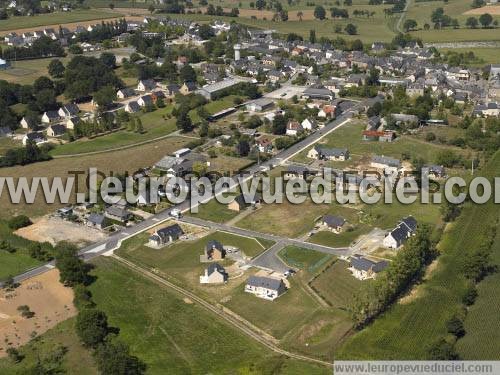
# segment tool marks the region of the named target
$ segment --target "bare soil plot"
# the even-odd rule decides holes
[[[493,16],[500,16],[500,6],[496,5],[486,5],[486,6],[469,10],[464,13],[466,15],[481,15],[485,13],[489,13]]]
[[[63,241],[68,241],[77,245],[83,245],[89,242],[89,238],[93,241],[97,241],[105,238],[107,236],[104,233],[94,228],[89,227],[83,224],[79,224],[64,220],[57,217],[45,216],[31,225],[20,229],[14,233],[29,240],[40,242],[49,242],[54,245],[58,242]]]
[[[73,305],[73,292],[71,288],[64,287],[59,281],[59,272],[56,269],[30,279],[22,283],[18,288],[11,292],[0,291],[0,357],[4,357],[9,346],[18,347],[30,341],[32,337],[40,335],[64,320],[76,315],[76,309]],[[16,308],[26,304],[35,315],[29,319],[23,318]]]

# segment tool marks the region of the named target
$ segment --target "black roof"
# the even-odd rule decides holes
[[[272,290],[279,290],[283,283],[281,279],[276,279],[265,277],[251,276],[247,281],[247,285],[250,285],[256,287],[261,287]]]
[[[170,236],[174,237],[178,237],[184,233],[181,227],[177,224],[173,224],[173,225],[157,230],[157,234],[163,237],[170,237]]]
[[[210,275],[216,271],[217,271],[222,274],[226,274],[226,270],[222,266],[217,263],[212,263],[207,267],[207,271],[208,275]]]
[[[214,248],[218,249],[222,251],[224,250],[222,244],[216,240],[209,240],[205,246],[206,250],[210,250]]]
[[[332,227],[340,227],[344,225],[345,221],[345,219],[344,218],[332,215],[325,215],[322,220],[329,226]]]
[[[354,256],[350,258],[350,263],[352,267],[358,270],[361,270],[366,271],[371,270],[376,273],[380,272],[388,266],[388,262],[387,261],[383,261],[375,262],[369,259],[363,257],[359,255]]]

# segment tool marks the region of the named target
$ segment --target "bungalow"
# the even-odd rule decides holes
[[[395,133],[396,132],[387,130],[383,131],[369,130],[365,130],[362,134],[363,140],[368,141],[372,141],[377,140],[381,142],[392,142],[395,138]]]
[[[381,155],[383,156],[380,156],[376,155],[372,157],[371,166],[371,167],[379,169],[390,170],[398,170],[401,166],[401,162],[397,159],[392,158],[388,157]]]
[[[401,221],[383,240],[383,246],[388,248],[397,249],[406,242],[406,240],[414,234],[417,228],[417,221],[412,216],[408,216]]]
[[[305,118],[301,123],[301,125],[303,129],[311,131],[317,128],[318,126],[317,122],[313,119],[309,118]]]
[[[286,135],[293,136],[294,136],[303,131],[302,125],[297,121],[290,120],[287,124],[286,129]]]
[[[140,80],[137,86],[137,91],[144,92],[153,90],[157,85],[155,81],[150,79],[146,79],[148,80]]]
[[[47,140],[43,134],[42,132],[30,132],[25,135],[22,140],[22,143],[25,147],[29,141],[36,142],[34,143],[38,145],[47,142]]]
[[[321,225],[327,228],[333,232],[336,233],[340,233],[341,230],[345,223],[346,222],[344,218],[332,215],[325,215],[321,220]]]
[[[225,258],[226,254],[226,252],[222,244],[219,242],[215,240],[209,240],[205,246],[204,253],[204,259],[207,261],[217,260],[221,260]]]
[[[204,275],[200,276],[200,284],[218,284],[227,282],[228,278],[228,275],[226,271],[222,266],[217,263],[211,263],[205,270]]]
[[[58,111],[46,111],[43,115],[41,119],[42,123],[49,123],[54,122],[60,120],[61,116],[59,115]]]
[[[181,227],[177,224],[173,224],[173,225],[159,229],[150,236],[148,242],[149,246],[155,247],[159,247],[175,241],[179,239],[184,233]]]
[[[340,161],[344,161],[349,159],[349,153],[348,149],[344,148],[329,148],[323,147],[319,145],[316,145],[308,152],[307,157],[319,160],[327,160]]]
[[[179,92],[180,93],[183,95],[187,95],[197,90],[197,87],[195,82],[184,82],[182,86],[180,87]]]
[[[93,213],[91,213],[87,219],[87,226],[93,227],[95,228],[102,229],[106,227],[107,225],[107,221],[105,216],[101,214]]]
[[[65,134],[66,130],[66,128],[64,125],[60,124],[56,124],[49,126],[47,129],[47,135],[50,137],[59,137]]]
[[[272,107],[273,107],[274,103],[272,100],[265,98],[261,98],[250,102],[246,104],[246,110],[250,111],[251,112],[260,112],[268,109]]]
[[[384,270],[388,265],[388,261],[374,261],[364,257],[360,255],[353,255],[349,260],[350,265],[349,270],[352,272],[353,276],[360,280],[364,280],[374,278],[376,278],[377,274]]]
[[[274,300],[286,292],[286,287],[283,280],[266,277],[252,276],[247,280],[245,287],[245,292],[251,293],[260,298],[270,300]]]
[[[315,175],[316,173],[311,170],[307,167],[306,166],[298,165],[292,164],[294,165],[288,165],[287,169],[284,173],[283,176],[285,180],[296,178],[306,179],[309,175]]]
[[[76,115],[80,112],[78,105],[77,105],[73,103],[68,103],[60,108],[58,111],[58,115],[62,118],[68,118]]]
[[[136,95],[135,90],[134,90],[130,88],[123,88],[119,90],[118,89],[117,94],[116,93],[118,99],[124,99],[135,96]]]
[[[111,206],[106,208],[105,211],[105,216],[110,219],[120,222],[124,223],[128,221],[131,217],[133,215],[123,207],[117,205],[113,205]]]
[[[140,107],[137,101],[132,101],[127,103],[124,109],[126,113],[135,113],[139,111],[140,111]]]

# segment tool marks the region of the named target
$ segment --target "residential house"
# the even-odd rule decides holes
[[[110,219],[120,222],[124,223],[128,221],[132,216],[132,214],[122,206],[117,205],[113,205],[108,207],[105,209],[105,216]]]
[[[273,301],[287,291],[286,287],[283,280],[266,277],[252,276],[247,280],[245,287],[245,292],[251,293],[260,298]]]
[[[416,219],[411,216],[408,216],[401,221],[391,232],[387,234],[383,241],[383,246],[389,248],[396,249],[403,245],[415,232],[417,228],[417,223]]]
[[[78,116],[74,116],[67,119],[66,124],[66,128],[71,130],[75,129],[75,128],[81,121],[81,120]]]
[[[38,125],[38,122],[34,119],[30,117],[23,117],[20,122],[21,127],[24,129],[36,129]]]
[[[438,179],[446,177],[446,174],[444,166],[436,165],[424,165],[423,169],[424,168],[427,168],[429,172],[428,171],[429,177],[430,177]]]
[[[184,233],[181,227],[177,223],[172,225],[159,229],[152,234],[149,238],[148,245],[154,247],[158,247],[163,246],[169,243],[171,243],[179,239]]]
[[[384,156],[376,155],[372,157],[371,163],[371,167],[379,169],[390,170],[395,170],[393,171],[399,170],[401,166],[401,162],[397,159]]]
[[[66,130],[66,128],[64,125],[60,124],[52,124],[54,125],[50,125],[47,129],[47,135],[50,137],[59,137],[65,134]]]
[[[302,127],[302,125],[297,121],[291,120],[287,123],[286,130],[286,135],[293,136],[294,136],[303,131],[304,130]]]
[[[390,264],[386,261],[374,261],[360,255],[355,255],[349,258],[350,265],[349,270],[352,272],[353,276],[360,280],[364,280],[376,278],[377,274],[384,270]]]
[[[118,90],[116,95],[118,99],[127,99],[127,98],[135,96],[136,94],[135,90],[134,90],[130,88],[123,88],[119,90]]]
[[[157,87],[156,81],[149,79],[145,80],[140,80],[137,86],[137,91],[143,92],[150,91]]]
[[[346,222],[344,218],[338,216],[330,215],[329,214],[322,217],[321,222],[322,225],[330,230],[335,233],[340,233],[345,223]]]
[[[86,222],[88,226],[100,229],[104,229],[107,225],[107,221],[105,216],[101,214],[93,213],[91,213],[88,217]]]
[[[313,119],[309,118],[305,118],[301,123],[301,125],[303,129],[311,131],[317,128],[318,126],[317,122]]]
[[[42,123],[50,123],[58,121],[62,118],[61,117],[58,113],[58,111],[46,111],[43,115],[41,119]]]
[[[58,110],[58,113],[59,117],[64,118],[69,118],[73,116],[76,116],[79,112],[80,111],[78,105],[73,103],[69,103],[64,105]]]
[[[144,95],[140,97],[137,101],[137,104],[142,107],[151,106],[153,105],[153,100],[152,96],[148,94],[149,95]]]
[[[222,266],[217,263],[211,263],[205,270],[204,275],[200,276],[200,284],[219,284],[227,282],[228,278],[228,275],[226,271]]]
[[[387,142],[391,142],[395,140],[396,134],[394,131],[387,130],[383,131],[371,130],[366,130],[362,132],[362,136],[363,140],[368,141],[372,141]]]
[[[246,196],[242,194],[239,195],[234,197],[234,199],[229,203],[227,207],[231,210],[234,211],[240,211],[244,209],[249,206],[253,200],[250,196]]]
[[[165,91],[166,96],[171,97],[172,97],[179,93],[180,92],[180,88],[179,85],[175,84],[170,84],[163,87],[164,93]]]
[[[204,259],[207,261],[220,260],[224,259],[226,255],[226,251],[221,243],[215,240],[209,240],[205,246],[204,253]]]
[[[140,111],[140,106],[137,101],[129,101],[125,106],[124,110],[128,113],[135,113]]]
[[[308,176],[312,175],[316,175],[316,172],[312,170],[305,166],[292,164],[287,166],[287,170],[283,173],[283,178],[286,180],[292,179],[294,178],[307,179]]]
[[[308,87],[302,94],[302,98],[307,99],[312,99],[333,100],[334,98],[334,93],[330,90],[322,86],[318,86],[316,87]]]
[[[47,142],[47,140],[43,134],[42,132],[30,132],[25,135],[22,140],[22,144],[25,146],[30,141],[34,142],[38,145]]]
[[[182,86],[180,87],[179,92],[180,93],[183,95],[187,95],[196,91],[197,89],[196,83],[192,82],[184,82]]]
[[[323,105],[318,112],[317,116],[323,118],[334,118],[336,113],[336,107],[332,105]]]
[[[266,153],[271,153],[273,150],[273,145],[272,140],[267,137],[263,135],[261,136],[255,140],[256,145],[259,151],[259,152]]]
[[[344,161],[349,159],[349,153],[348,149],[344,148],[327,148],[319,145],[315,145],[307,154],[308,158],[311,158],[319,160],[327,160],[340,161]]]

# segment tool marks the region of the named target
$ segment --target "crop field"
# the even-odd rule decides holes
[[[54,156],[69,155],[110,150],[153,140],[156,138],[168,135],[176,130],[175,118],[168,119],[165,117],[171,113],[173,106],[167,106],[167,107],[143,114],[140,117],[144,128],[144,132],[140,133],[123,130],[119,130],[109,134],[103,135],[90,139],[84,139],[58,146],[50,154]]]
[[[341,260],[338,260],[327,268],[312,281],[311,285],[315,291],[321,295],[331,305],[338,308],[348,308],[354,294],[359,291],[362,287],[371,281],[361,281],[353,277],[351,273],[348,269],[348,263]]]
[[[439,338],[446,335],[445,323],[460,307],[460,301],[465,289],[465,279],[459,271],[464,257],[464,249],[475,246],[487,228],[483,223],[494,222],[498,217],[498,209],[493,202],[482,205],[467,205],[458,220],[449,227],[442,237],[439,247],[441,254],[437,260],[437,264],[421,284],[414,289],[409,297],[393,306],[373,323],[347,340],[338,353],[339,358],[354,359],[425,359],[427,355],[427,348]],[[497,152],[484,169],[484,176],[496,176],[500,171],[500,153]],[[486,318],[490,317],[492,324],[498,324],[498,318],[488,314]],[[479,309],[488,309],[484,303],[490,303],[485,301],[477,305]],[[474,320],[482,319],[476,314],[472,316],[471,327]],[[461,350],[467,350],[466,342]]]
[[[184,146],[189,142],[189,138],[171,137],[141,146],[141,152],[137,152],[134,148],[112,152],[93,155],[81,156],[77,158],[62,158],[21,166],[2,168],[2,175],[16,178],[25,177],[29,180],[33,177],[40,176],[51,178],[56,177],[66,178],[69,171],[84,171],[88,173],[89,168],[97,168],[108,176],[110,171],[116,173],[133,172],[142,167],[151,166],[163,157]],[[7,218],[15,214],[26,214],[32,217],[37,217],[53,211],[62,206],[58,203],[52,204],[45,203],[41,189],[39,191],[33,204],[27,204],[23,202],[19,204],[12,204],[5,191],[0,198],[0,218]],[[84,177],[79,180],[81,192],[85,192],[84,187]]]
[[[103,10],[91,9],[89,10],[76,10],[69,12],[60,12],[44,14],[40,14],[35,16],[28,16],[10,17],[9,19],[0,21],[0,31],[5,31],[6,33],[11,30],[39,27],[77,22],[89,21],[107,19],[114,17],[120,17],[119,13],[113,13],[108,10]]]

